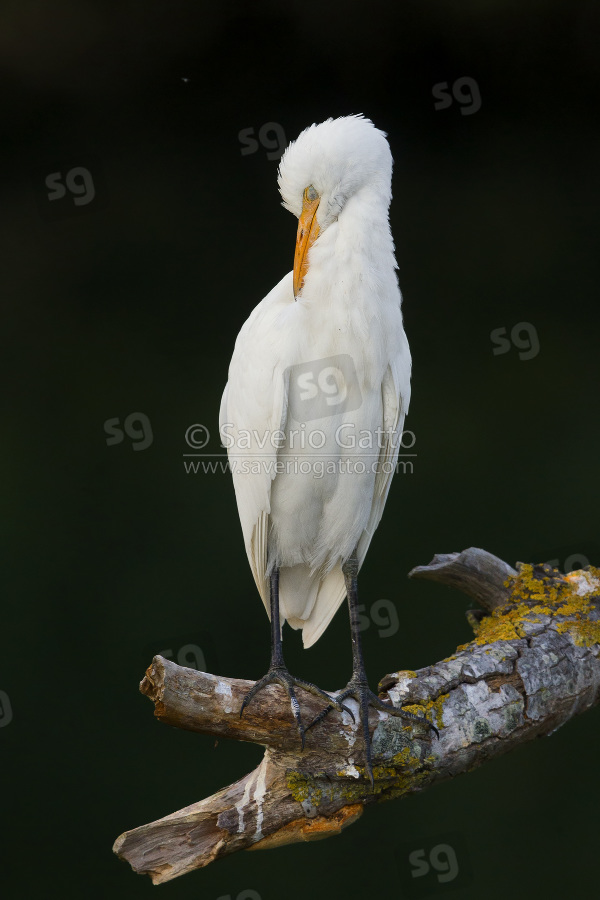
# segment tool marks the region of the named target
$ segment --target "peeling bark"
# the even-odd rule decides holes
[[[476,637],[448,658],[416,672],[400,671],[385,676],[378,687],[394,704],[429,717],[440,730],[439,742],[428,727],[372,711],[370,722],[374,760],[374,790],[364,775],[362,737],[348,714],[335,712],[307,734],[306,749],[301,752],[287,696],[278,684],[267,687],[239,719],[240,704],[253,682],[216,676],[181,667],[161,657],[155,657],[139,689],[154,702],[156,718],[176,727],[265,745],[264,760],[252,773],[216,794],[165,817],[122,834],[112,849],[137,872],[149,874],[154,884],[165,882],[237,850],[268,848],[335,835],[358,818],[367,804],[403,796],[464,772],[535,737],[549,735],[569,719],[595,705],[600,698],[600,571],[591,567],[564,576],[549,567],[517,564],[519,572],[483,550],[472,548],[461,553],[437,555],[429,566],[418,567],[409,574],[455,586],[483,605],[481,616],[470,618]],[[310,721],[322,708],[319,700],[299,690],[304,721]]]

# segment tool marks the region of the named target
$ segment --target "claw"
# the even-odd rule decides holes
[[[268,685],[275,682],[284,687],[290,700],[290,706],[300,737],[302,750],[304,750],[306,732],[312,726],[304,727],[301,718],[300,706],[294,690],[294,686],[299,687],[326,701],[328,705],[327,710],[337,709],[341,712],[348,712],[354,721],[354,716],[351,710],[335,698],[330,696],[313,684],[293,677],[283,665],[272,666],[272,665],[266,675],[257,682],[247,693],[240,708],[240,719],[245,709],[259,692]]]
[[[307,725],[305,730],[307,731],[324,720],[329,713],[338,708],[331,704],[323,710]],[[356,724],[356,720],[354,714],[350,708],[344,704],[340,704],[340,709],[337,711],[342,711],[348,713],[352,720],[352,724]]]
[[[245,709],[256,695],[258,693],[269,683],[274,680],[274,676],[271,677],[271,673],[269,672],[255,684],[245,696],[240,709],[240,718],[241,718]]]
[[[292,678],[295,685],[301,687],[308,692],[328,702],[328,707],[332,709],[336,709],[340,712],[349,712],[354,722],[354,717],[352,711],[341,703],[338,698],[331,696],[312,683]]]
[[[312,728],[323,720],[334,708],[334,707],[330,705],[322,711],[307,725],[305,730],[307,731]],[[354,716],[353,719],[354,722]]]
[[[350,697],[354,698],[358,703],[365,745],[365,769],[373,790],[374,788],[374,780],[372,766],[371,742],[369,733],[368,710],[370,706],[397,717],[419,722],[428,726],[433,730],[439,740],[439,730],[424,716],[420,716],[383,701],[369,689],[366,683],[351,680],[345,689],[336,698],[343,707],[342,701]],[[307,731],[325,719],[326,717],[335,707],[331,704],[320,712],[304,730]],[[344,707],[346,711],[350,713],[354,724],[356,724],[354,716],[348,708]]]

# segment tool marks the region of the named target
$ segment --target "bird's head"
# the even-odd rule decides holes
[[[349,200],[362,192],[369,192],[377,197],[386,214],[391,197],[392,156],[385,134],[361,115],[352,115],[312,125],[306,129],[287,148],[280,163],[278,181],[284,207],[296,215],[299,220],[293,276],[294,296],[297,297],[308,269],[308,251],[317,238],[341,215]]]

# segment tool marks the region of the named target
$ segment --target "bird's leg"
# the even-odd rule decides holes
[[[369,689],[364,662],[360,632],[357,581],[358,566],[356,549],[342,567],[346,585],[351,629],[353,667],[352,676],[347,686],[335,698],[341,703],[350,696],[358,702],[359,714],[365,745],[365,768],[372,786],[374,785],[372,765],[372,752],[369,729],[369,706],[386,712],[390,715],[426,723],[439,736],[437,729],[423,716],[419,716],[383,701]],[[307,730],[325,718],[335,706],[331,705],[324,710],[307,726]]]
[[[293,677],[289,672],[284,661],[282,649],[279,603],[279,569],[275,566],[270,577],[271,646],[271,661],[267,674],[257,682],[246,695],[240,710],[240,718],[243,714],[244,710],[257,694],[268,685],[275,682],[283,686],[287,692],[290,700],[291,708],[301,740],[302,750],[305,743],[305,729],[301,722],[300,707],[293,687],[300,687],[325,701],[332,708],[348,712],[352,715],[351,711],[335,698],[332,697],[313,684]]]

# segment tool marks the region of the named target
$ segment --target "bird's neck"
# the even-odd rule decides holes
[[[396,303],[398,294],[394,248],[388,220],[388,201],[374,193],[361,192],[350,199],[336,220],[324,230],[311,249],[304,297],[320,304],[385,302],[386,295]]]

